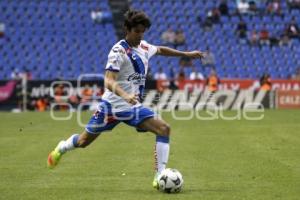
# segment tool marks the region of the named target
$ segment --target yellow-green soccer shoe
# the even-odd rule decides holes
[[[61,141],[53,151],[48,155],[47,164],[48,168],[52,169],[57,165],[61,158],[63,154],[61,153],[60,152],[58,147],[59,147],[61,142],[65,142],[63,141]]]
[[[159,173],[156,173],[153,180],[152,184],[153,188],[157,189],[158,191],[159,187],[158,181]]]

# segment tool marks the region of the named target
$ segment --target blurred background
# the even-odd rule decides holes
[[[52,102],[62,102],[61,98],[55,97],[69,94],[70,88],[64,82],[55,82],[52,96],[51,89],[54,81],[68,80],[76,90],[62,100],[73,105],[100,97],[103,91],[103,84],[102,77],[110,49],[116,42],[124,37],[123,28],[123,14],[130,8],[139,9],[145,11],[152,21],[152,26],[145,36],[145,40],[154,45],[164,45],[181,50],[199,50],[208,52],[208,56],[201,61],[184,58],[154,56],[150,62],[150,70],[147,75],[149,81],[147,88],[161,93],[167,90],[184,90],[188,84],[192,84],[194,88],[207,89],[214,92],[224,88],[238,90],[251,88],[257,90],[262,89],[266,91],[287,91],[291,98],[287,100],[299,107],[299,101],[300,59],[300,0],[84,0],[0,0],[0,110],[47,110]],[[83,78],[80,86],[76,80],[83,74],[97,74]],[[280,98],[280,92],[275,92],[272,97],[276,105]]]

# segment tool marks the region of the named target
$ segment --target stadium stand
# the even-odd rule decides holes
[[[18,1],[2,0],[0,3],[1,20],[6,24],[6,31],[5,36],[1,42],[0,79],[9,79],[12,71],[15,67],[21,71],[25,69],[29,70],[32,74],[33,79],[54,79],[59,77],[63,79],[75,79],[81,73],[103,73],[102,67],[105,65],[107,55],[111,47],[117,39],[115,35],[114,28],[111,23],[93,23],[90,13],[93,9],[100,8],[104,11],[110,12],[107,0],[91,1],[60,1],[56,0],[52,1],[43,0],[39,1]]]
[[[75,79],[80,73],[103,73],[103,69],[106,62],[106,57],[113,44],[118,40],[112,23],[95,24],[91,19],[90,14],[92,9],[98,8],[111,13],[108,0],[86,1],[33,0],[27,1],[21,1],[1,0],[0,5],[0,22],[5,23],[5,37],[0,39],[0,79],[9,79],[12,71],[16,68],[20,70],[26,69],[31,71],[33,79],[53,79],[57,78],[68,79]],[[271,45],[253,46],[239,40],[235,33],[236,27],[240,20],[239,16],[233,14],[236,9],[236,1],[228,1],[230,16],[221,16],[220,23],[214,24],[211,31],[205,31],[198,19],[204,19],[207,15],[208,11],[218,6],[220,2],[215,0],[211,1],[184,0],[168,1],[163,0],[151,1],[135,0],[130,2],[133,8],[142,9],[151,17],[153,26],[144,38],[150,42],[158,45],[162,43],[161,34],[170,27],[174,30],[183,30],[186,38],[185,44],[177,47],[180,49],[198,49],[205,50],[207,46],[214,53],[216,60],[216,68],[220,77],[233,78],[257,78],[264,72],[269,72],[272,78],[288,78],[300,65],[300,43],[298,39],[292,39],[289,45]],[[240,17],[247,23],[248,32],[255,30],[259,31],[263,28],[267,29],[272,36],[280,37],[288,23],[294,18],[299,24],[300,18],[300,10],[294,9],[289,10],[286,1],[281,1],[282,15],[263,14],[259,15],[244,15]],[[179,69],[179,59],[156,56],[150,62],[153,74],[161,67],[174,67],[177,73]],[[196,67],[201,67],[201,62],[198,60],[193,62]],[[259,4],[259,9],[266,9],[266,4]],[[186,66],[185,71],[188,75],[192,69]],[[205,68],[203,74],[208,75],[209,69]]]
[[[273,35],[280,37],[286,26],[294,16],[299,24],[300,18],[299,10],[289,10],[285,1],[281,1],[282,16],[266,14],[254,15],[244,15],[240,17],[234,14],[237,8],[235,1],[227,1],[229,9],[230,16],[221,16],[221,22],[213,25],[213,30],[205,32],[197,18],[204,19],[209,10],[218,7],[220,1],[198,1],[194,0],[180,1],[148,1],[136,0],[131,2],[133,8],[145,10],[153,21],[153,27],[147,36],[148,40],[155,44],[161,44],[160,35],[169,27],[174,30],[179,29],[184,30],[186,37],[186,44],[179,49],[198,49],[205,50],[208,45],[216,58],[216,68],[220,77],[235,78],[257,78],[264,72],[269,72],[272,78],[288,78],[300,64],[299,55],[300,49],[299,40],[295,39],[290,41],[290,45],[284,46],[272,45],[265,45],[261,47],[255,46],[251,46],[246,43],[240,42],[238,38],[235,34],[236,27],[241,18],[245,21],[248,27],[248,31],[255,30],[260,31],[266,23],[267,30]],[[160,66],[178,66],[178,60],[171,58],[167,58],[157,57],[152,60],[154,71]],[[262,10],[266,9],[266,4],[260,4],[259,7]],[[193,64],[197,67],[202,65],[198,60]],[[191,68],[186,68],[186,74],[190,73]],[[203,73],[208,75],[208,69]]]

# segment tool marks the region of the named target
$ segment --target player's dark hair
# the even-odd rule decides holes
[[[151,22],[148,16],[142,11],[138,10],[133,10],[131,9],[127,11],[124,16],[125,18],[124,23],[124,27],[128,29],[130,32],[131,28],[138,26],[139,24],[143,25],[146,29],[149,29],[151,25]]]

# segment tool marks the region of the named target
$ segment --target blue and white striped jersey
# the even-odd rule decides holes
[[[113,46],[108,56],[108,60],[107,64],[105,68],[107,70],[118,72],[118,76],[117,79],[118,83],[123,90],[130,94],[138,94],[142,99],[143,92],[145,85],[146,76],[148,69],[148,62],[151,57],[157,52],[157,47],[146,42],[143,39],[138,47],[130,47],[126,40],[121,40]],[[111,104],[112,112],[119,112],[131,109],[133,106],[125,101],[123,98],[117,95],[113,92],[107,89],[106,88],[102,98],[103,100]],[[139,102],[135,107],[141,105]]]

